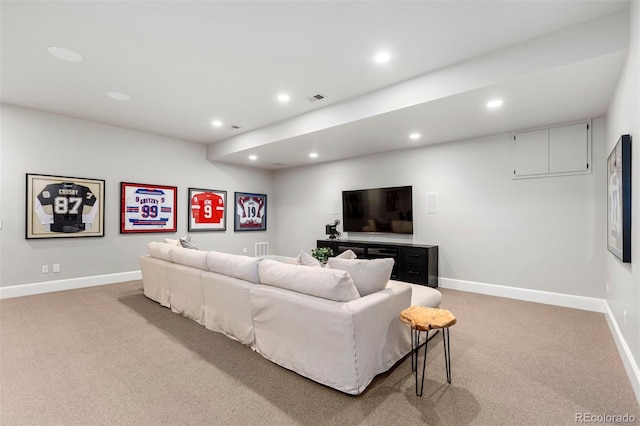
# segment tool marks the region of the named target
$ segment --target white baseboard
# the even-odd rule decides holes
[[[605,317],[607,321],[615,342],[618,348],[621,358],[630,380],[632,386],[635,392],[637,400],[640,404],[640,368],[635,360],[627,343],[607,302],[605,300]]]
[[[28,284],[0,287],[0,299],[11,298],[44,293],[82,288],[122,282],[141,279],[141,271],[132,271],[128,272],[69,279]]]
[[[445,278],[439,278],[439,286],[446,289],[458,290],[501,297],[533,302],[578,309],[603,313],[605,312],[605,300],[601,299],[557,293],[535,290],[518,288],[461,280]]]

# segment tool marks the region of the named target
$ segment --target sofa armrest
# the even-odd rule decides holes
[[[352,313],[357,359],[357,368],[360,376],[370,378],[387,370],[391,367],[411,350],[410,334],[406,326],[399,318],[400,312],[411,305],[412,288],[405,283],[390,281],[385,289],[347,303],[347,307]]]
[[[172,263],[147,255],[140,257],[140,262],[143,284],[143,289],[145,296],[157,302],[166,307],[170,307],[170,298],[168,280],[168,270]]]

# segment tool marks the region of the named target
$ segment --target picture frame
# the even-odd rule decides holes
[[[226,214],[227,196],[227,191],[197,188],[188,188],[188,232],[215,231],[226,231],[226,224],[227,218]]]
[[[625,263],[631,262],[631,135],[622,135],[609,155],[607,161],[607,240],[608,250]]]
[[[25,235],[26,239],[64,238],[104,237],[105,180],[85,178],[26,173],[26,208]]]
[[[177,187],[162,185],[121,182],[121,221],[120,233],[124,234],[131,233],[168,233],[177,231]]]
[[[267,229],[267,195],[263,194],[248,193],[242,192],[235,192],[234,201],[234,231],[263,231]]]

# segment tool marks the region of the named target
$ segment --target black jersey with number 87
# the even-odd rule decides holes
[[[96,203],[96,198],[89,188],[85,186],[67,182],[50,184],[45,187],[37,197],[43,207],[48,205],[52,206],[53,214],[53,222],[51,225],[50,230],[54,232],[63,232],[67,233],[85,231],[85,223],[83,223],[83,210],[85,206],[92,206]]]

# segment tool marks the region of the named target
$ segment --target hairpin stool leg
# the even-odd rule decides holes
[[[415,338],[414,333],[415,335],[415,330],[411,329],[410,336],[411,334],[411,362],[412,372],[415,372],[417,367],[417,359],[416,348],[418,347],[415,343]]]
[[[425,336],[424,351],[422,371],[422,375],[420,387],[418,389],[418,370],[419,348],[420,348],[419,343],[419,339],[421,331],[415,329],[415,333],[417,334],[416,359],[415,379],[416,389],[416,396],[422,396],[423,392],[424,384],[424,380],[426,364],[427,353],[428,339],[428,330],[427,332],[427,336]]]
[[[450,348],[450,341],[449,328],[447,327],[443,329],[443,344],[444,348],[445,364],[447,377],[447,381],[450,385],[451,381],[451,371]]]

